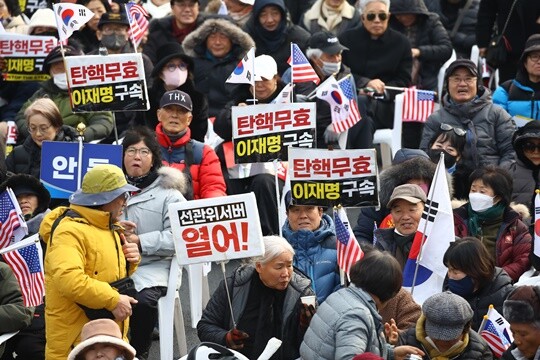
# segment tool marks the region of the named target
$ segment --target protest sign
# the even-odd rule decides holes
[[[21,11],[27,16],[31,19],[34,13],[39,9],[48,7],[48,3],[47,0],[19,0],[19,3]]]

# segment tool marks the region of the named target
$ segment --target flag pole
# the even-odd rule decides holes
[[[277,201],[277,209],[278,213],[279,213],[281,200],[279,192],[279,185],[278,166],[278,159],[274,159],[273,162],[274,168],[275,188],[275,193]],[[282,231],[282,227],[279,227],[279,237],[283,237]],[[278,216],[278,221],[279,219],[279,215]]]
[[[257,104],[256,94],[255,79],[255,51],[253,46],[250,51],[253,50],[251,55],[253,56],[253,60],[251,61],[252,67],[252,73],[253,75],[251,84],[253,89],[253,93],[252,91],[253,97],[253,104]],[[249,55],[249,50],[248,53]]]
[[[225,265],[228,260],[226,261],[221,261],[220,263],[224,279],[225,291],[226,289],[228,303],[231,316],[231,321],[233,324],[233,328],[236,329],[237,325],[234,316],[230,293],[227,281],[226,269]]]
[[[294,67],[293,48],[293,44],[291,41],[290,46],[291,65],[291,79],[290,81],[293,85],[294,83]],[[293,101],[293,91],[291,88],[290,99],[291,104]]]
[[[419,262],[422,256],[423,248],[424,243],[426,238],[426,233],[428,221],[425,221],[424,226],[422,233],[421,243],[418,255],[416,259],[416,263],[411,289],[411,296],[414,292],[415,284],[417,277],[419,266]],[[435,171],[435,176],[430,187],[430,190],[435,189],[438,179],[438,170]],[[437,169],[441,164],[444,164],[444,154],[445,153],[441,152],[440,157],[439,164],[438,162]],[[427,212],[428,216],[431,212],[432,206],[432,201],[430,201],[428,207]],[[429,191],[428,194],[431,192]]]
[[[16,242],[11,245],[4,248],[0,249],[0,255],[26,247],[38,242],[39,242],[39,233],[37,233],[23,240],[19,241]]]

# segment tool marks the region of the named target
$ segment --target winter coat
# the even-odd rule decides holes
[[[40,179],[41,159],[41,152],[42,148],[35,143],[31,136],[28,136],[21,145],[16,146],[8,156],[6,159],[6,164],[7,170],[16,174],[28,174]],[[75,129],[70,126],[63,125],[60,129],[54,140],[55,141],[63,141],[70,142],[77,141],[78,135]]]
[[[133,194],[128,200],[124,213],[125,219],[137,223],[136,233],[139,237],[142,260],[132,277],[137,291],[150,287],[159,286],[167,287],[172,256],[176,253],[171,228],[168,206],[177,202],[186,201],[182,194],[187,184],[183,172],[169,167],[163,167],[158,170],[159,176],[155,181],[140,192]]]
[[[305,230],[301,230],[293,231],[290,227],[288,219],[284,224],[282,230],[283,237],[290,243],[295,251],[294,260],[294,266],[304,273],[309,276],[312,282],[312,288],[317,296],[317,300],[320,305],[331,293],[340,288],[340,284],[339,269],[337,263],[336,239],[333,219],[326,214],[323,214],[320,226],[315,231]]]
[[[503,303],[508,295],[513,289],[512,280],[509,276],[503,269],[496,267],[492,279],[488,283],[482,284],[480,288],[469,297],[465,298],[468,302],[474,313],[472,320],[471,327],[473,329],[479,329],[482,322],[483,318],[487,313],[490,305],[494,306],[495,310],[502,314]],[[450,291],[446,278],[443,287],[443,291]]]
[[[540,85],[529,81],[527,73],[519,69],[515,79],[506,81],[496,89],[493,95],[493,102],[501,106],[512,116],[518,115],[536,120],[540,120]]]
[[[355,355],[369,352],[385,358],[392,358],[393,351],[384,339],[384,327],[374,301],[370,295],[362,289],[352,286],[337,291],[329,296],[324,303],[320,305],[310,323],[300,349],[300,353],[303,359],[322,359],[351,360]]]
[[[52,79],[42,82],[40,89],[35,92],[21,108],[16,117],[16,122],[18,129],[19,137],[25,138],[29,135],[27,127],[27,121],[24,115],[25,109],[37,99],[47,97],[54,101],[60,111],[64,124],[76,128],[80,121],[86,125],[84,133],[84,140],[88,142],[101,139],[106,137],[113,131],[113,122],[111,112],[72,113],[72,110],[69,96],[67,90],[61,90],[55,85]]]
[[[302,50],[306,50],[310,36],[309,32],[297,25],[294,25],[288,18],[288,12],[284,5],[283,0],[257,0],[253,7],[252,14],[243,29],[252,37],[255,42],[256,50],[256,56],[265,54],[273,57],[277,64],[278,70],[278,74],[282,74],[289,66],[287,62],[291,54],[291,47],[290,43],[296,43]],[[259,21],[259,15],[263,8],[269,5],[275,5],[281,10],[282,18],[279,28],[271,32],[264,30]],[[268,41],[268,37],[275,38],[272,42]]]
[[[202,93],[207,97],[209,105],[209,116],[216,116],[226,104],[233,96],[238,87],[236,84],[229,84],[225,82],[230,75],[244,56],[255,44],[252,38],[240,28],[231,22],[225,19],[208,19],[201,26],[186,37],[182,45],[187,55],[193,57],[196,63],[194,70],[194,81],[196,89]],[[231,51],[223,58],[216,58],[211,55],[206,46],[206,40],[210,34],[217,31],[226,35],[232,43]]]
[[[400,33],[390,28],[388,28],[382,36],[377,39],[372,39],[370,34],[364,28],[360,26],[347,31],[339,36],[339,40],[342,45],[348,47],[349,51],[344,51],[342,55],[343,63],[350,67],[355,79],[357,88],[360,89],[366,87],[369,81],[373,79],[379,79],[384,82],[386,86],[408,87],[411,82],[412,59],[410,43],[406,37]]]
[[[529,255],[531,248],[531,236],[526,225],[519,219],[519,214],[513,210],[508,206],[504,211],[502,220],[496,242],[496,255],[495,253],[496,266],[500,267],[506,271],[513,281],[517,281],[524,272],[530,268]],[[471,236],[468,227],[468,203],[454,210],[454,219],[455,235],[459,237]]]
[[[420,305],[416,303],[409,291],[402,288],[397,294],[387,302],[383,309],[379,310],[383,323],[390,323],[391,319],[395,320],[397,327],[399,331],[404,331],[412,327],[414,327],[421,314],[421,309]]]
[[[284,0],[285,7],[288,9],[289,13],[291,19],[294,24],[299,24],[301,16],[311,7],[315,0]]]
[[[525,358],[523,354],[522,354],[514,343],[512,343],[512,344],[503,354],[501,358],[501,360],[530,360],[527,358]],[[540,359],[538,356],[537,356],[532,360],[536,360]],[[539,354],[537,349],[537,355],[538,355]]]
[[[312,34],[321,31],[327,31],[331,32],[337,36],[352,28],[356,27],[361,22],[358,10],[353,6],[346,2],[343,3],[342,9],[340,14],[341,18],[340,22],[330,29],[322,14],[322,7],[325,0],[317,0],[310,9],[305,12],[300,21],[300,25]]]
[[[190,131],[187,127],[187,133],[173,143],[167,135],[163,132],[161,124],[156,127],[156,136],[161,148],[162,158],[164,165],[173,167],[183,171],[185,167],[186,144],[191,143],[193,154],[193,164],[191,164],[189,171],[191,177],[190,181],[194,199],[200,199],[223,196],[226,196],[226,188],[219,160],[213,149],[209,146],[195,140],[191,139]]]
[[[137,264],[130,263],[128,272],[120,238],[115,229],[117,224],[112,223],[111,213],[72,204],[68,207],[58,207],[46,216],[40,228],[40,234],[48,249],[44,261],[46,303],[45,318],[47,326],[46,339],[46,359],[51,360],[65,360],[74,345],[80,342],[80,335],[83,325],[90,321],[77,303],[97,310],[104,308],[111,311],[118,305],[120,294],[108,284],[130,275],[136,270]],[[51,229],[54,221],[70,208],[82,217],[65,216],[58,224],[51,239]],[[129,323],[127,319],[118,323],[126,341]]]
[[[0,79],[0,98],[6,101],[4,105],[0,107],[0,121],[15,121],[17,113],[23,105],[40,87],[40,82],[36,81],[25,81],[17,82]]]
[[[13,16],[9,21],[7,25],[5,23],[3,26],[6,32],[15,34],[26,35],[28,34],[28,30],[29,26],[26,23],[22,15],[16,15],[18,16]]]
[[[202,341],[208,341],[226,346],[225,337],[227,332],[241,319],[247,304],[252,277],[257,275],[254,265],[245,265],[238,268],[227,279],[235,322],[231,321],[227,294],[224,281],[222,281],[212,296],[203,312],[202,317],[197,326],[198,337]],[[298,345],[302,339],[302,334],[297,329],[299,325],[300,297],[314,295],[309,279],[298,272],[294,271],[286,291],[283,307],[281,320],[282,344],[275,357],[282,360],[299,358]]]
[[[173,14],[159,19],[153,19],[150,23],[147,42],[145,44],[143,48],[143,53],[149,57],[153,64],[155,64],[161,59],[157,59],[157,50],[164,45],[171,42],[177,42],[176,38],[173,34],[172,29],[174,18]],[[199,14],[195,21],[195,29],[205,21],[205,16]]]
[[[396,233],[394,228],[383,228],[374,230],[374,237],[375,247],[382,251],[386,251],[396,258],[400,264],[402,270],[403,270],[407,261],[414,238],[413,234],[409,236],[408,243],[403,246],[403,249],[399,248],[394,237],[399,235]]]
[[[419,77],[416,82],[417,87],[421,89],[436,90],[438,85],[438,73],[440,68],[450,57],[452,53],[452,45],[447,32],[437,15],[428,11],[422,0],[392,0],[390,7],[390,26],[394,29],[410,38],[414,36],[414,40],[411,43],[411,48],[417,48],[420,52],[418,59],[420,63]],[[412,14],[416,15],[416,22],[408,29],[394,16],[403,14]],[[407,34],[413,30],[413,35]]]
[[[424,126],[420,148],[426,152],[430,140],[443,123],[456,127],[467,130],[467,142],[465,146],[466,157],[462,160],[472,168],[476,168],[491,164],[509,168],[514,160],[515,154],[511,141],[515,129],[515,125],[509,114],[500,107],[492,103],[489,90],[481,86],[476,98],[464,104],[457,104],[453,102],[447,93],[443,98],[442,107],[429,116]]]
[[[458,59],[460,57],[469,58],[470,56],[472,46],[476,44],[476,35],[475,31],[477,20],[477,16],[480,0],[472,0],[470,6],[466,11],[461,22],[458,27],[454,36],[451,34],[459,15],[464,9],[467,0],[461,0],[455,4],[445,0],[435,0],[440,3],[440,11],[437,12],[440,16],[441,21],[446,29],[451,39],[453,47],[456,51]]]
[[[6,263],[0,262],[0,334],[4,334],[21,330],[29,326],[33,316],[33,307],[25,307],[19,283],[12,270]],[[0,358],[4,351],[5,343],[0,344]]]

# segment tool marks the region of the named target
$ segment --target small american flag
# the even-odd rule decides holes
[[[492,351],[497,358],[501,357],[503,352],[511,345],[509,344],[505,344],[505,337],[500,335],[497,329],[491,320],[487,319],[485,322],[484,327],[480,332],[481,337],[486,341],[492,350]]]
[[[5,247],[9,245],[12,238],[14,234],[16,228],[20,227],[21,223],[19,220],[15,203],[16,199],[12,198],[7,190],[0,194],[0,249]]]
[[[344,208],[339,208],[338,210],[334,210],[334,217],[337,242],[337,259],[338,265],[348,276],[351,266],[363,258],[363,252],[358,242],[349,228],[349,222],[346,214]]]
[[[126,9],[126,13],[130,24],[129,35],[134,43],[134,47],[137,48],[139,45],[149,27],[149,23],[148,19],[149,15],[145,9],[141,6],[133,2],[129,2],[125,4]]]
[[[435,94],[433,91],[423,90],[419,90],[414,87],[405,89],[403,104],[402,120],[405,122],[425,122],[429,116],[434,112],[434,104]]]
[[[345,120],[338,122],[333,122],[333,126],[335,131],[339,133],[343,132],[351,127],[361,120],[361,116],[359,112],[357,102],[356,89],[352,81],[352,76],[349,75],[343,79],[338,82],[339,85],[343,93],[347,98],[349,102],[349,109],[347,118]]]
[[[289,62],[292,66],[291,73],[294,84],[295,83],[314,81],[317,85],[320,81],[320,80],[315,71],[297,44],[291,42],[291,58]]]
[[[23,297],[25,306],[37,306],[43,303],[44,287],[44,279],[41,252],[41,246],[39,241],[20,249],[7,252],[3,255],[5,261],[12,269],[19,283]]]

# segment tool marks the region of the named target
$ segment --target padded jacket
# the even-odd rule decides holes
[[[531,83],[526,75],[519,69],[515,79],[506,81],[496,89],[493,95],[493,102],[501,106],[512,116],[519,115],[536,120],[540,120],[540,86]],[[531,86],[536,86],[536,90]]]
[[[323,20],[322,7],[325,2],[324,0],[317,0],[310,9],[305,12],[302,17],[299,24],[312,34],[321,31],[329,31],[336,35],[339,35],[346,31],[355,27],[361,22],[358,10],[353,6],[346,2],[344,2],[341,12],[341,19],[339,23],[330,29],[327,23]]]

